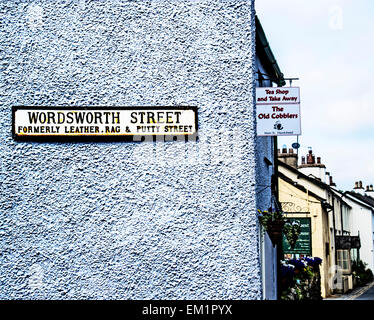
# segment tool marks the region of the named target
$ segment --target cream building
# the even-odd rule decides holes
[[[314,155],[310,151],[306,158],[302,156],[302,164],[298,167],[296,154],[291,150],[283,149],[282,152],[278,152],[279,190],[279,201],[283,210],[288,218],[310,218],[311,247],[311,252],[306,252],[300,254],[318,257],[322,259],[321,276],[321,284],[322,296],[326,297],[330,295],[335,291],[346,291],[353,287],[350,265],[350,251],[338,248],[336,239],[344,235],[350,236],[349,225],[344,223],[349,215],[350,207],[333,187],[335,186],[330,175],[325,172],[326,168],[321,162],[320,158],[315,159]]]

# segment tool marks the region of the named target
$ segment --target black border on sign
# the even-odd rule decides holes
[[[125,142],[134,142],[136,143],[150,140],[155,141],[162,141],[167,142],[184,140],[179,137],[184,137],[186,142],[187,140],[197,141],[198,121],[198,111],[197,106],[12,106],[12,138],[17,141],[42,142],[63,142],[61,143],[70,142],[114,142],[118,141]],[[103,110],[107,109],[116,110],[153,110],[157,109],[164,110],[192,110],[195,115],[195,123],[196,133],[189,135],[143,135],[124,135],[110,136],[101,135],[95,136],[91,135],[73,136],[53,135],[33,136],[17,135],[15,128],[15,112],[18,110],[26,110],[24,109],[47,110]],[[134,137],[139,137],[135,141]]]

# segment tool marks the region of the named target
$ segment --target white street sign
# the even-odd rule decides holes
[[[197,131],[197,111],[195,107],[79,107],[13,107],[13,134],[15,138],[38,137],[84,137],[88,136],[93,137],[129,137],[150,135],[155,136],[194,135]]]
[[[257,136],[280,136],[301,135],[300,102],[299,87],[261,87],[256,89],[256,108],[257,130]]]

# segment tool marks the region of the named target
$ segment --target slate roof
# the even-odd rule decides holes
[[[302,178],[318,186],[323,189],[327,190],[336,194],[336,192],[340,193],[340,192],[336,190],[329,185],[315,178],[306,175],[297,169],[277,159],[277,164],[284,167],[297,174],[297,178]],[[352,207],[338,195],[335,195],[339,197],[340,201],[350,208]],[[282,172],[278,172],[279,175]],[[374,200],[372,197],[373,201],[374,201]]]
[[[278,172],[278,177],[287,182],[296,188],[306,193],[307,191],[307,189],[302,185],[294,181],[282,173],[280,172]],[[308,191],[308,194],[312,196],[321,202],[327,200],[323,198],[322,198],[311,191]]]
[[[348,191],[344,193],[347,194],[365,203],[374,209],[374,198],[370,196],[364,195],[361,194],[353,191]]]
[[[277,159],[277,162],[278,166],[282,166],[286,168],[291,171],[292,171],[298,175],[298,178],[302,178],[326,190],[327,189],[331,189],[331,187],[327,184],[317,179],[306,175],[297,169]]]

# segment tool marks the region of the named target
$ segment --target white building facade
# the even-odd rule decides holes
[[[270,185],[274,167],[273,141],[269,138],[258,139],[256,135],[255,104],[256,70],[270,71],[256,56],[256,26],[254,1],[111,1],[72,1],[57,2],[2,1],[0,11],[2,16],[1,57],[3,64],[0,92],[0,145],[1,163],[0,226],[1,274],[0,299],[274,299],[276,295],[275,251],[267,238],[262,238],[256,210],[267,208],[272,196]],[[198,111],[198,139],[185,141],[109,142],[19,142],[12,138],[12,106],[103,106],[196,106]],[[263,194],[257,186],[258,182],[270,186]]]
[[[359,187],[352,191],[344,193],[344,199],[352,206],[350,223],[353,234],[358,234],[360,238],[361,247],[358,253],[356,253],[351,259],[357,260],[359,259],[366,263],[368,268],[374,271],[374,198],[365,194],[364,189]]]

